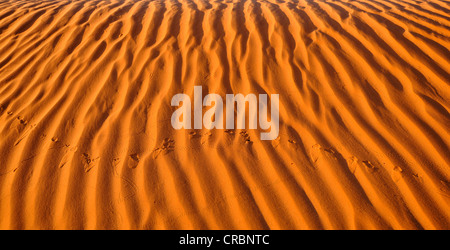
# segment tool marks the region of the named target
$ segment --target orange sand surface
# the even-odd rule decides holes
[[[450,0],[214,0],[77,0],[0,0],[0,229],[450,229]],[[203,86],[203,93],[232,94],[280,94],[280,135],[275,141],[261,141],[260,129],[230,130],[174,130],[171,125],[171,98],[178,93],[193,94],[194,86]]]

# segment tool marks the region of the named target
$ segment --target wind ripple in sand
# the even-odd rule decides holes
[[[321,0],[315,1],[209,1],[203,0],[111,1],[28,1],[0,1],[0,229],[391,229],[450,229],[450,87],[450,2],[437,0],[425,1],[380,0],[368,1]],[[175,131],[170,125],[172,95],[182,92],[192,95],[194,85],[203,85],[203,91],[223,96],[228,93],[280,94],[280,137],[274,141],[259,141],[259,132],[219,130]]]

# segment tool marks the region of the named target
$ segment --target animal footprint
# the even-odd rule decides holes
[[[189,131],[189,136],[191,139],[195,138],[199,138],[201,135],[195,131],[191,131],[190,133]]]
[[[128,167],[130,168],[134,168],[132,169],[136,168],[139,163],[140,159],[139,155],[136,153],[130,155],[129,154],[130,158],[128,162]]]
[[[404,172],[402,168],[398,166],[396,166],[392,169],[391,176],[394,181],[394,182],[398,182],[403,176],[403,172]]]
[[[95,163],[96,160],[100,158],[98,157],[92,160],[92,158],[89,154],[85,153],[82,154],[83,158],[83,161],[84,169],[86,173],[88,172],[94,167]]]
[[[356,156],[352,156],[348,159],[347,160],[347,164],[350,170],[353,174],[355,174],[357,167],[358,162],[358,158]]]
[[[166,151],[173,151],[174,149],[175,141],[171,139],[167,138],[165,138],[162,145],[162,149]]]
[[[24,126],[20,128],[19,126],[17,127],[16,128],[19,133],[22,133],[20,137],[14,144],[14,146],[17,146],[23,139],[27,137],[36,126],[36,124],[29,126],[26,129],[25,126]]]
[[[153,151],[155,160],[162,152],[164,155],[169,153],[173,151],[175,147],[175,142],[173,139],[165,138],[163,141],[161,146],[157,148]]]
[[[58,168],[63,168],[67,163],[69,160],[69,158],[72,152],[70,152],[70,149],[65,149],[65,151],[63,157],[62,157],[58,166],[60,167]]]
[[[28,123],[27,121],[20,116],[18,116],[16,117],[20,124],[19,123],[16,127],[16,131],[20,133],[23,132],[26,127],[26,126]]]
[[[241,131],[239,134],[243,137],[244,141],[245,144],[249,145],[253,144],[253,143],[250,138],[249,133],[248,135],[247,131],[243,130],[245,131]]]
[[[314,144],[311,149],[310,152],[310,157],[314,166],[317,167],[321,165],[323,160],[324,161],[329,161],[334,162],[339,161],[339,158],[343,157],[341,155],[335,148],[331,147],[326,148],[322,146],[319,144]],[[358,160],[355,157],[356,161]],[[292,144],[295,145],[297,144]]]
[[[201,139],[201,144],[203,145],[208,142],[209,139],[211,138],[212,134],[209,130],[208,132],[204,133]]]
[[[236,133],[232,130],[225,130],[224,132],[230,135],[234,135]]]
[[[16,118],[19,120],[20,124],[25,125],[29,124],[28,123],[28,121],[26,121],[23,117],[19,116]]]
[[[323,148],[323,150],[327,155],[328,156],[333,159],[336,160],[337,160],[337,156],[335,155],[339,154],[332,148]]]
[[[363,163],[363,164],[369,171],[370,172],[372,173],[378,170],[378,168],[373,165],[370,161],[366,160],[365,160],[361,162]]]

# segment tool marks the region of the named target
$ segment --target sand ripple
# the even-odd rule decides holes
[[[69,1],[0,0],[0,229],[374,229],[450,229],[450,2],[442,0],[357,0],[353,1],[339,0],[232,0],[228,1],[186,0],[91,0]],[[203,85],[203,91],[223,95],[230,93],[280,94],[280,137],[273,141],[260,141],[257,130],[230,131],[220,130],[175,131],[170,125],[172,95],[183,92],[192,96],[194,85]]]

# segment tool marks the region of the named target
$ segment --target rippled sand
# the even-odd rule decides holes
[[[450,2],[438,0],[425,1],[395,0],[304,0],[244,0],[240,1],[174,0],[139,1],[125,0],[34,1],[26,0],[0,0],[0,229],[450,229]],[[171,97],[178,93],[193,95],[194,86],[203,86],[203,93],[280,94],[280,136],[275,141],[260,141],[260,130],[173,130],[170,119],[175,108],[170,105]]]

